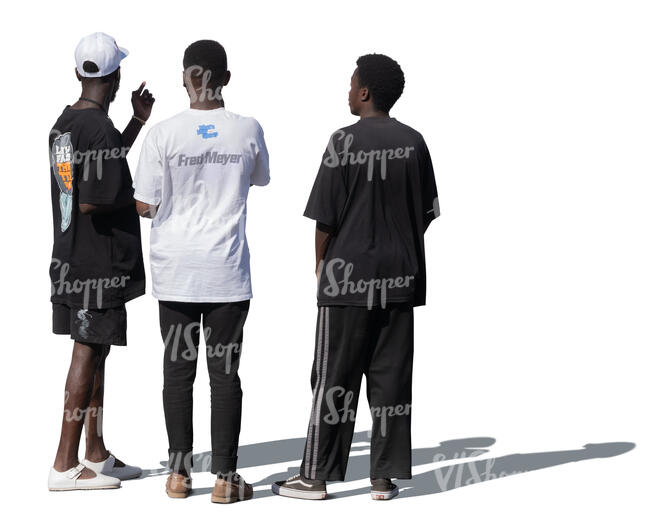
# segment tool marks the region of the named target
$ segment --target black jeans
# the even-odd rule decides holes
[[[165,344],[163,401],[169,445],[169,467],[176,473],[190,474],[192,464],[193,430],[192,420],[193,404],[193,383],[195,379],[202,318],[211,391],[211,425],[212,445],[211,472],[225,474],[236,471],[238,444],[241,420],[242,394],[238,371],[243,335],[243,330],[249,307],[249,300],[232,303],[191,303],[159,301],[161,334]]]
[[[413,307],[407,304],[389,304],[386,309],[349,306],[324,306],[319,308],[316,346],[311,379],[313,394],[312,410],[301,470],[301,474],[307,478],[331,481],[344,480],[352,439],[362,376],[366,375],[367,396],[371,410],[372,428],[370,455],[370,478],[411,479],[411,408],[413,353]]]

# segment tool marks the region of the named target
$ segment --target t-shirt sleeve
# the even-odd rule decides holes
[[[330,140],[328,146],[324,154],[304,212],[305,216],[336,230],[340,226],[339,222],[347,201],[348,194],[345,182],[345,173],[340,161],[341,142],[336,139],[342,135],[335,133]]]
[[[425,231],[431,222],[440,215],[437,187],[430,154],[426,143],[422,141],[418,158],[419,158],[421,179],[424,219],[423,217]]]
[[[156,138],[153,128],[146,136],[141,149],[138,165],[133,185],[134,189],[134,198],[137,200],[147,204],[156,206],[160,204],[161,200],[162,183],[164,170],[163,158],[156,142]]]
[[[131,198],[131,190],[130,186],[131,180],[120,133],[116,130],[103,130],[91,141],[88,150],[82,153],[79,166],[80,175],[77,179],[78,196],[80,204],[104,205],[116,205]]]
[[[256,131],[254,145],[254,149],[256,154],[255,165],[250,177],[250,184],[258,186],[266,186],[270,181],[269,156],[262,129],[258,122],[256,124]]]

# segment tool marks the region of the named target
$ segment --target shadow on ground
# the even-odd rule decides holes
[[[636,446],[631,442],[615,442],[596,444],[587,444],[581,448],[570,450],[514,454],[478,460],[476,457],[486,454],[497,439],[489,437],[472,437],[445,441],[434,447],[412,449],[412,467],[455,460],[456,462],[415,475],[412,479],[397,482],[401,489],[399,498],[429,495],[460,488],[469,485],[573,462],[617,456],[628,452]],[[301,437],[239,446],[238,468],[254,467],[294,461],[300,462],[305,438]],[[346,473],[346,482],[368,479],[369,467],[369,431],[354,433],[352,452],[368,451],[368,454],[350,456]],[[282,480],[297,473],[299,469],[298,465],[283,472],[278,472],[253,483],[255,487],[267,486],[277,480]],[[210,451],[193,455],[193,472],[209,472],[211,461]],[[339,498],[370,493],[369,481],[364,487],[336,492],[331,497]],[[142,477],[167,475],[166,461],[162,461],[159,469],[144,470]],[[272,495],[271,489],[255,489],[255,499]],[[212,492],[211,488],[195,488],[191,495],[200,495]]]

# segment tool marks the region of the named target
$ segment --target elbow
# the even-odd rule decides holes
[[[267,186],[270,182],[270,177],[266,176],[268,177],[262,178],[255,178],[255,180],[251,180],[250,185],[251,187],[256,186],[262,187]]]
[[[93,213],[96,207],[93,205],[80,203],[79,205],[79,209],[80,213],[84,215],[88,215]]]
[[[156,214],[157,206],[152,205],[136,200],[136,210],[139,216],[145,218],[153,219]]]

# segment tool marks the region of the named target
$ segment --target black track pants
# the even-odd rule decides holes
[[[352,438],[362,375],[366,374],[367,392],[373,423],[371,441],[370,478],[411,478],[411,437],[410,433],[413,348],[413,308],[407,304],[390,304],[385,309],[350,306],[324,306],[319,308],[316,339],[316,347],[311,379],[313,394],[312,410],[301,470],[303,477],[321,480],[344,480]]]

